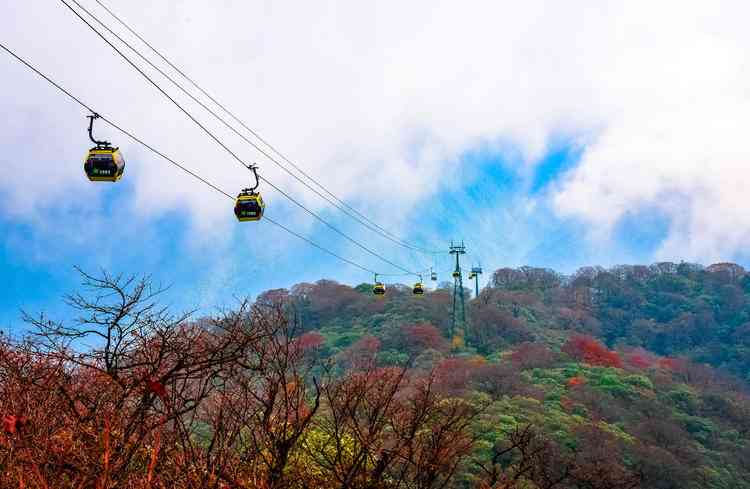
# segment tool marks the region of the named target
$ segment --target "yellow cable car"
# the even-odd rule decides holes
[[[87,176],[90,181],[102,181],[115,182],[121,179],[123,174],[125,165],[124,160],[118,148],[102,148],[94,147],[89,150],[84,163],[84,170]]]
[[[94,120],[100,117],[97,113],[86,117],[90,119],[88,131],[90,139],[97,145],[88,151],[84,164],[84,171],[90,181],[102,181],[115,182],[121,179],[124,171],[125,163],[119,148],[114,147],[107,141],[99,141],[94,138],[92,133]]]
[[[244,188],[238,195],[235,202],[234,211],[235,215],[240,222],[251,221],[258,221],[262,218],[265,208],[265,204],[260,193],[255,191],[259,185],[259,178],[257,174],[257,167],[248,165],[248,169],[252,171],[255,177],[255,186],[251,188]]]
[[[265,204],[260,194],[256,193],[249,189],[244,189],[237,197],[235,202],[234,211],[237,218],[240,222],[251,221],[258,221],[262,218],[265,208]]]
[[[460,277],[460,273],[457,269],[456,271],[452,272],[452,277],[454,278],[458,278]]]
[[[473,272],[470,272],[470,274],[468,278],[470,279],[468,280],[473,280],[476,276],[477,275]]]
[[[374,286],[373,291],[374,295],[378,296],[382,296],[385,295],[386,291],[384,284],[380,282],[376,282]]]
[[[374,278],[374,282],[373,293],[376,296],[381,297],[385,295],[386,290],[384,285],[382,282],[378,281],[378,274],[375,274]]]
[[[413,288],[413,295],[415,295],[420,296],[424,294],[424,289],[423,285],[420,281],[415,284]]]

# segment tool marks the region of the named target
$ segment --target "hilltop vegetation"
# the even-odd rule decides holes
[[[570,277],[565,277],[551,270],[528,267],[517,269],[500,269],[493,274],[489,284],[469,305],[466,342],[469,350],[488,357],[524,341],[541,342],[558,349],[569,334],[575,332],[596,337],[609,347],[621,350],[643,348],[660,356],[685,358],[717,367],[750,382],[750,275],[740,266],[728,263],[717,264],[706,268],[692,264],[659,263],[651,266],[620,266],[608,270],[601,268],[583,268]],[[449,337],[451,287],[439,288],[425,300],[411,297],[408,288],[396,286],[389,289],[389,300],[382,302],[373,301],[367,296],[371,286],[364,284],[354,289],[324,279],[314,284],[299,284],[289,292],[281,290],[267,292],[261,298],[288,296],[294,300],[305,328],[318,330],[328,336],[327,346],[335,350],[348,345],[348,341],[366,333],[386,340],[385,349],[399,355],[400,345],[392,345],[395,328],[404,323],[425,323],[438,327],[443,337]]]
[[[197,320],[171,316],[159,308],[146,283],[110,277],[86,277],[91,293],[68,298],[82,311],[83,322],[69,326],[27,316],[39,335],[22,342],[0,343],[0,413],[4,418],[0,444],[0,476],[3,486],[54,487],[464,488],[507,489],[750,488],[749,306],[750,278],[739,265],[720,264],[705,268],[694,265],[661,263],[649,267],[585,268],[570,277],[531,267],[497,270],[479,296],[468,301],[468,322],[462,346],[452,342],[450,315],[452,290],[444,287],[415,298],[407,287],[391,286],[385,299],[374,298],[367,283],[354,288],[326,280],[268,292],[219,316]],[[71,347],[83,341],[92,347],[82,355]]]

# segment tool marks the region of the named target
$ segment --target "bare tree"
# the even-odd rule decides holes
[[[138,458],[146,441],[161,435],[165,427],[172,427],[193,410],[216,389],[217,381],[244,363],[249,351],[267,332],[253,327],[250,322],[229,319],[214,322],[211,329],[190,321],[190,314],[173,315],[156,301],[164,289],[153,286],[149,277],[111,275],[106,272],[97,277],[79,270],[83,278],[84,292],[68,296],[66,302],[81,314],[71,326],[24,313],[24,319],[34,328],[35,340],[32,344],[35,356],[52,365],[63,365],[69,380],[55,385],[56,393],[64,401],[61,407],[88,437],[83,442],[91,446],[104,445],[106,457],[84,461],[74,467],[75,477],[83,482],[98,479],[101,484],[116,478]],[[245,302],[236,316],[241,319],[248,307]]]

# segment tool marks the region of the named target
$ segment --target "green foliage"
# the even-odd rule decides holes
[[[677,384],[669,391],[664,394],[673,407],[685,413],[696,413],[699,403],[699,399],[694,389],[687,385],[683,384]]]
[[[708,443],[710,436],[717,432],[716,424],[711,419],[696,416],[684,415],[676,415],[675,419],[681,421],[686,430],[693,436],[693,438],[705,445]]]
[[[637,374],[629,375],[624,378],[624,382],[636,388],[650,390],[654,390],[654,385],[652,381],[645,375]]]
[[[456,393],[485,406],[472,427],[476,437],[475,456],[484,460],[518,428],[531,424],[564,448],[580,449],[579,430],[592,425],[614,437],[621,447],[625,463],[644,468],[644,488],[750,488],[750,398],[740,393],[747,387],[722,375],[722,369],[750,382],[750,275],[728,263],[705,269],[697,265],[661,263],[646,267],[583,270],[567,280],[548,270],[530,268],[498,270],[479,298],[470,301],[466,344],[457,350],[423,347],[410,343],[404,329],[417,324],[431,324],[450,345],[450,291],[437,290],[416,301],[406,288],[391,287],[382,302],[372,298],[369,283],[357,286],[351,303],[328,309],[316,306],[313,293],[303,305],[327,340],[325,355],[338,358],[363,336],[371,335],[383,342],[376,359],[380,365],[401,365],[410,360],[415,367],[427,371],[451,357],[461,358],[479,354],[487,361],[464,367],[463,378],[451,384]],[[520,344],[547,345],[546,354],[532,359],[515,357]],[[470,488],[477,467],[464,469],[460,478]],[[572,349],[570,337],[584,338]],[[526,347],[524,355],[540,354]]]

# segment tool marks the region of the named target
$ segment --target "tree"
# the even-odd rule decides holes
[[[402,326],[396,335],[394,343],[392,347],[408,353],[413,356],[418,354],[425,350],[430,349],[445,352],[449,349],[448,341],[443,337],[439,329],[431,324],[427,323],[419,323],[415,324],[407,325]]]
[[[361,369],[366,369],[375,364],[377,354],[380,350],[381,345],[381,341],[377,338],[371,335],[365,335],[358,340],[339,355],[343,363],[346,368]]]
[[[494,351],[501,345],[518,343],[533,340],[533,336],[527,329],[523,320],[515,318],[510,312],[500,309],[493,305],[474,304],[469,310],[470,324],[468,335],[469,343],[475,345],[484,352]]]
[[[621,369],[622,363],[620,358],[617,353],[608,349],[601,343],[594,338],[586,335],[572,335],[561,349],[572,357],[592,365],[616,367]]]
[[[470,375],[470,385],[482,392],[489,394],[492,399],[499,399],[503,396],[522,395],[530,395],[528,384],[522,381],[519,376],[516,365],[509,362],[502,362],[500,363],[489,363],[478,366]]]
[[[312,350],[316,350],[322,347],[325,343],[325,338],[320,332],[316,331],[312,331],[305,333],[296,338],[295,343],[300,350],[304,352],[308,352]]]
[[[560,285],[561,281],[560,275],[550,269],[538,268],[526,266],[517,269],[503,268],[494,272],[492,280],[492,285],[497,288],[510,290],[515,289],[536,289],[543,290],[552,289]]]
[[[480,410],[464,400],[445,397],[435,388],[437,378],[434,371],[424,376],[410,374],[406,368],[379,368],[372,365],[365,370],[350,373],[342,379],[329,382],[323,386],[324,408],[315,425],[315,437],[308,442],[309,455],[323,470],[322,481],[330,481],[325,486],[318,482],[318,487],[357,488],[402,487],[421,489],[444,487],[453,478],[460,463],[470,452],[474,442],[468,427]],[[384,480],[390,481],[388,486],[383,485]]]
[[[637,348],[625,352],[624,355],[626,364],[636,369],[642,370],[647,369],[653,366],[657,363],[658,359],[655,355],[642,348]]]
[[[592,426],[585,426],[576,431],[575,435],[578,442],[575,448],[567,449],[537,431],[530,425],[518,426],[507,438],[494,446],[490,463],[475,461],[484,476],[479,488],[488,489],[523,489],[527,487],[534,487],[540,489],[561,489],[576,488],[599,489],[634,489],[640,486],[641,478],[639,473],[628,468],[621,463],[622,449],[612,435]]]
[[[169,427],[194,412],[215,388],[215,379],[225,377],[235,365],[242,364],[251,347],[263,339],[265,333],[248,327],[244,321],[248,304],[242,303],[239,310],[205,327],[189,321],[189,314],[173,316],[155,302],[162,289],[153,287],[148,278],[113,276],[105,272],[98,277],[81,272],[85,292],[68,296],[67,303],[81,314],[71,327],[40,316],[35,318],[25,313],[25,318],[36,331],[35,337],[5,353],[0,359],[5,391],[0,409],[28,420],[28,428],[18,429],[11,440],[13,462],[23,466],[33,459],[37,482],[58,486],[69,480],[80,486],[107,486],[109,482],[121,479],[136,466],[145,464],[144,476],[149,480],[155,466],[144,459],[144,446],[157,446],[169,435]],[[46,439],[57,439],[59,450],[50,452]],[[86,351],[73,349],[78,344],[94,345]],[[22,409],[19,404],[23,401],[40,409]]]
[[[450,357],[443,360],[435,366],[434,373],[437,384],[440,390],[450,395],[459,395],[464,393],[470,388],[472,380],[482,366],[486,364],[486,360],[480,356],[472,357]]]
[[[293,461],[301,450],[301,441],[320,405],[321,391],[315,378],[310,375],[313,364],[307,362],[304,349],[300,348],[296,336],[296,325],[289,323],[279,308],[263,309],[255,308],[253,320],[256,328],[267,333],[262,341],[253,344],[249,352],[249,368],[235,370],[222,389],[218,409],[208,412],[214,441],[229,430],[244,449],[243,457],[247,465],[243,472],[249,472],[262,488],[272,489],[287,488],[296,476]]]
[[[533,368],[542,368],[551,366],[556,361],[558,356],[545,345],[541,343],[524,342],[518,345],[510,356],[511,360],[522,369]]]

